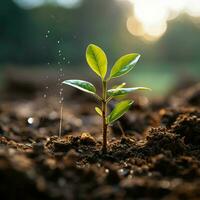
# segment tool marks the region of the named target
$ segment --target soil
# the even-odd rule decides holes
[[[77,91],[71,95],[72,99],[65,100],[63,111],[62,136],[58,137],[60,118],[60,107],[57,100],[53,97],[41,98],[41,94],[35,95],[35,90],[32,99],[23,96],[23,100],[18,97],[13,98],[12,92],[4,93],[0,106],[0,199],[5,200],[21,199],[26,200],[38,200],[53,199],[57,200],[72,199],[122,199],[153,200],[157,199],[168,200],[200,200],[200,84],[196,84],[189,87],[179,88],[173,92],[166,98],[150,100],[140,94],[132,96],[136,103],[126,115],[120,119],[120,123],[125,133],[123,137],[117,123],[109,128],[109,141],[107,154],[101,152],[102,142],[100,120],[93,111],[95,100],[87,96],[81,96]]]

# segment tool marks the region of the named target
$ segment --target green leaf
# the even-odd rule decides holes
[[[107,122],[110,124],[117,120],[118,119],[127,112],[130,107],[133,103],[134,102],[130,100],[127,100],[123,101],[117,104],[116,105],[114,109],[110,114],[107,119]]]
[[[140,57],[140,55],[136,53],[131,53],[133,54],[128,54],[123,56],[118,59],[114,65],[111,70],[110,77],[109,77],[110,79],[113,78],[119,77],[126,74],[131,70],[132,70],[134,66],[135,66],[138,61]]]
[[[96,93],[96,89],[93,84],[90,83],[86,81],[80,80],[66,80],[62,83],[65,84],[66,84],[76,88],[85,92],[89,93],[94,94]]]
[[[99,47],[93,44],[91,44],[87,47],[86,54],[86,59],[88,64],[93,71],[103,79],[104,79],[107,72],[107,59],[106,55],[103,50]]]
[[[111,89],[107,91],[107,94],[110,96],[116,97],[117,96],[125,95],[132,92],[139,90],[151,90],[150,88],[144,87],[135,87],[131,88],[121,88]]]
[[[101,116],[102,116],[102,111],[99,107],[95,107],[95,111]]]
[[[123,84],[113,86],[112,89],[117,89],[122,88],[127,84],[125,83],[121,83]]]

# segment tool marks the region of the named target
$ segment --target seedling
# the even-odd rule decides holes
[[[95,107],[96,112],[101,116],[102,120],[103,147],[102,148],[103,152],[107,152],[107,130],[109,125],[113,123],[126,113],[134,102],[131,100],[124,100],[116,104],[114,109],[108,114],[107,106],[110,100],[117,97],[126,95],[127,94],[139,90],[150,90],[149,88],[143,87],[137,87],[125,88],[125,83],[123,83],[110,89],[107,88],[108,84],[110,80],[121,76],[126,74],[131,71],[138,61],[140,57],[140,55],[136,53],[128,54],[121,57],[117,60],[111,70],[110,75],[106,78],[107,70],[107,59],[106,55],[102,49],[94,44],[90,44],[87,48],[86,53],[86,59],[88,64],[93,71],[100,77],[102,86],[102,94],[100,97],[97,93],[94,85],[86,81],[80,80],[65,80],[63,83],[71,86],[83,91],[91,94],[97,98],[101,103],[101,108]]]

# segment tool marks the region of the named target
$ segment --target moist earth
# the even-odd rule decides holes
[[[12,94],[7,94],[7,96],[1,99],[0,110],[0,189],[1,199],[15,199],[38,200],[53,199],[57,200],[72,199],[122,199],[153,200],[157,199],[168,200],[196,200],[200,198],[200,84],[196,84],[189,87],[179,88],[163,99],[157,98],[150,100],[140,94],[129,97],[135,99],[135,104],[127,114],[121,118],[119,122],[109,127],[108,153],[102,153],[101,149],[102,145],[101,122],[94,112],[95,100],[86,96],[80,97],[78,93],[71,94],[75,99],[68,98],[63,104],[62,136],[59,138],[60,110],[57,99],[50,97],[44,99],[38,94],[31,99],[27,98],[22,99],[18,98],[13,99]],[[112,108],[115,102],[111,102],[110,107]],[[119,123],[123,130],[124,134],[119,127]]]

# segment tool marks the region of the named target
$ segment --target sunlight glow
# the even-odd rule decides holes
[[[32,1],[24,0],[14,0],[14,2],[15,2],[19,5],[24,8],[29,9],[40,6],[44,3],[44,0],[30,0]]]
[[[192,2],[187,6],[186,11],[190,16],[196,17],[200,17],[200,1],[198,0],[189,0]]]
[[[129,0],[133,5],[133,10],[134,16],[128,18],[127,21],[127,28],[130,33],[136,36],[138,36],[144,38],[145,40],[154,41],[158,39],[166,32],[167,28],[167,22],[174,19],[180,14],[184,12],[193,17],[200,17],[200,0]]]
[[[57,3],[61,5],[62,6],[69,8],[71,8],[79,6],[81,4],[81,0],[57,0]]]
[[[27,9],[31,9],[42,5],[45,4],[59,5],[67,8],[74,8],[80,5],[82,1],[83,0],[14,0],[14,2],[15,2],[22,7]]]

